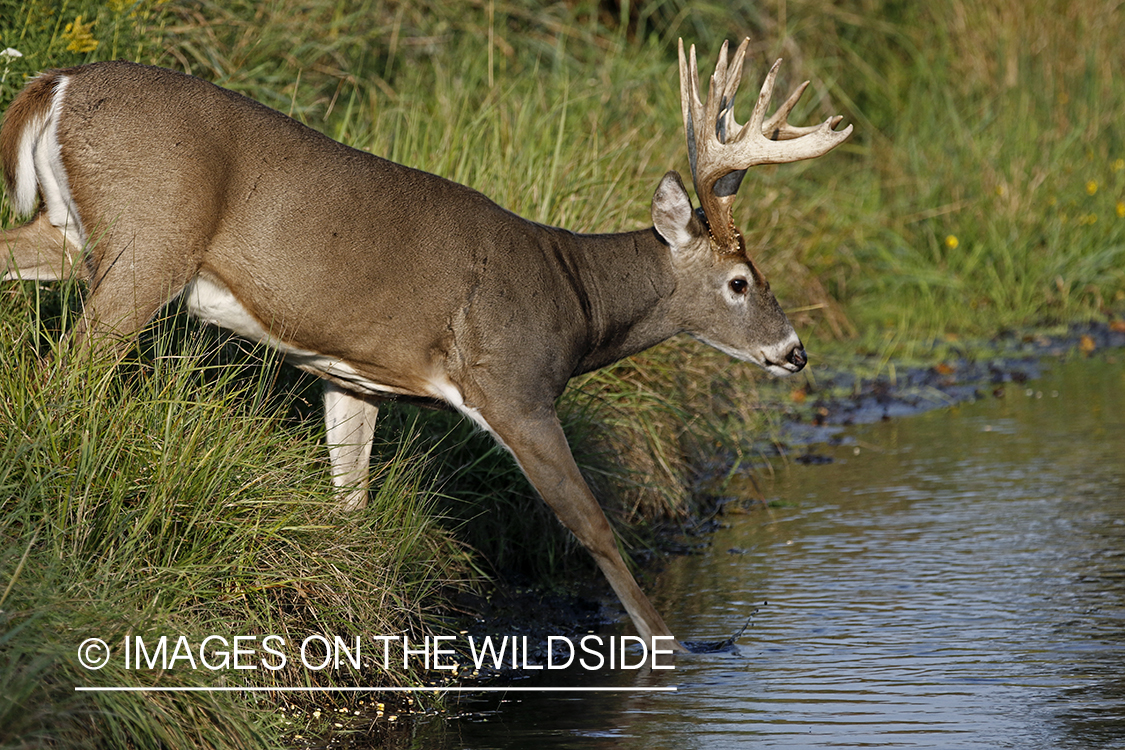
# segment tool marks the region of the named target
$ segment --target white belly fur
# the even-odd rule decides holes
[[[291,345],[267,332],[226,286],[219,282],[202,276],[196,276],[185,288],[182,293],[190,313],[207,323],[221,327],[253,341],[265,344],[281,352],[291,364],[321,375],[326,375],[352,386],[358,391],[373,395],[397,394],[402,395],[413,395],[406,391],[375,382],[363,376],[342,360]]]
[[[190,313],[208,323],[224,328],[253,341],[265,344],[279,351],[293,364],[307,371],[330,376],[341,384],[348,384],[358,392],[374,396],[399,395],[424,395],[447,403],[492,435],[504,449],[511,451],[478,410],[465,404],[462,392],[443,372],[432,373],[422,384],[422,394],[378,383],[363,376],[342,360],[297,347],[273,336],[256,320],[224,284],[208,278],[197,275],[182,291]]]

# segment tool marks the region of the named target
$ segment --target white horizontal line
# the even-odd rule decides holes
[[[280,687],[241,687],[227,686],[213,687],[191,686],[167,687],[103,686],[88,687],[76,686],[75,692],[374,692],[378,693],[409,692],[663,692],[674,692],[678,690],[676,686],[668,687],[529,687],[525,686],[505,687],[314,687],[302,686]]]

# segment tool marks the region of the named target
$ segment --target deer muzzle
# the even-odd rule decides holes
[[[762,366],[773,375],[782,377],[797,373],[804,368],[808,361],[806,350],[798,337],[794,334],[776,346],[761,350],[761,356]]]

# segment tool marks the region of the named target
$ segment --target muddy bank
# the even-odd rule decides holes
[[[1060,333],[1006,332],[988,341],[947,348],[956,353],[928,366],[898,366],[892,362],[880,367],[877,375],[865,376],[855,373],[873,369],[869,362],[860,361],[847,370],[820,369],[803,384],[767,385],[763,408],[775,408],[785,415],[779,435],[761,448],[767,453],[790,455],[797,461],[812,462],[826,460],[815,452],[815,444],[834,442],[844,427],[907,416],[982,398],[1004,398],[1012,387],[1021,387],[1040,376],[1052,360],[1073,356],[1091,356],[1125,348],[1125,321],[1077,324]]]
[[[367,750],[414,747],[419,735],[431,731],[439,732],[461,720],[484,721],[496,707],[488,708],[492,701],[482,702],[472,689],[516,686],[537,673],[512,664],[507,657],[497,666],[490,657],[477,670],[473,654],[465,647],[471,637],[478,643],[490,637],[498,647],[504,638],[520,643],[520,663],[543,664],[549,658],[545,645],[549,636],[563,636],[575,641],[588,634],[602,632],[625,616],[597,569],[575,573],[582,581],[550,589],[524,582],[498,580],[478,593],[462,591],[451,596],[434,634],[453,639],[444,645],[455,653],[442,655],[443,664],[456,663],[456,670],[427,671],[416,684],[427,688],[466,689],[468,694],[453,692],[440,695],[428,689],[413,693],[385,693],[368,700],[327,700],[321,709],[290,709],[299,724],[303,716],[331,716],[331,721],[319,721],[312,733],[293,732],[286,745],[304,750]],[[560,664],[566,658],[556,651],[554,657]]]

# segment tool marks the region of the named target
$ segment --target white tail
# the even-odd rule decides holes
[[[333,477],[346,510],[366,504],[371,435],[381,401],[403,397],[441,402],[467,416],[507,447],[538,492],[596,559],[643,638],[672,635],[622,562],[610,526],[575,465],[552,404],[571,377],[631,355],[681,332],[781,375],[801,370],[807,360],[800,341],[746,252],[714,246],[706,224],[728,224],[728,217],[698,216],[676,172],[666,174],[653,196],[651,229],[615,235],[579,235],[525,221],[464,186],[341,145],[245,97],[173,71],[117,62],[49,72],[32,81],[9,108],[0,135],[0,157],[15,210],[29,214],[40,201],[44,207],[27,225],[0,232],[4,279],[84,278],[90,287],[75,341],[80,350],[124,350],[159,308],[183,294],[188,308],[204,320],[279,349],[295,364],[326,379],[325,408]],[[709,105],[703,132],[720,127]]]

